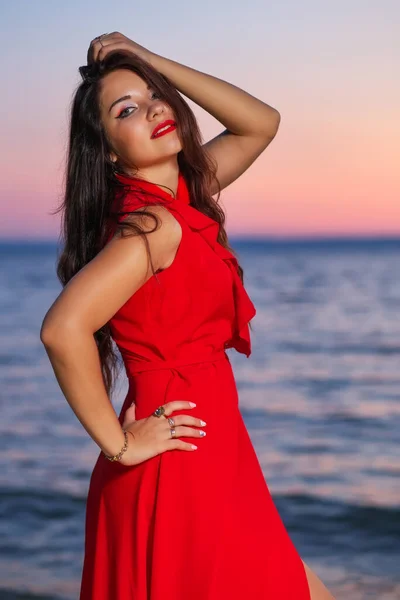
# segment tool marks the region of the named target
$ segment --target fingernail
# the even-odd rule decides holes
[[[199,448],[195,445],[193,444],[192,444],[192,448],[195,449]]]
[[[196,405],[196,403],[190,402],[189,403],[191,407],[195,407]]]
[[[203,426],[207,425],[206,424],[206,422],[202,420],[200,420],[200,424]]]

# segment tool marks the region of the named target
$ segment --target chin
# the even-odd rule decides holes
[[[181,152],[182,148],[181,144],[177,144],[171,144],[171,146],[159,155],[159,161],[163,161],[171,159],[176,158],[179,153]]]

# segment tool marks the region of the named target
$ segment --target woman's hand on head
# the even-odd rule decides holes
[[[113,32],[101,36],[101,43],[98,37],[92,40],[89,46],[87,54],[87,63],[88,65],[97,61],[102,61],[111,52],[119,51],[130,52],[150,63],[154,54],[150,51],[119,32]]]

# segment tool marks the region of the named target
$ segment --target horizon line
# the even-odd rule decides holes
[[[329,234],[277,235],[247,234],[233,234],[229,235],[229,241],[246,242],[295,242],[348,241],[387,241],[400,242],[400,234],[391,235],[379,234],[347,234]],[[8,245],[47,244],[56,245],[62,241],[58,238],[38,238],[0,237],[0,245]]]

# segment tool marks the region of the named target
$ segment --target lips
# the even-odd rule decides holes
[[[172,120],[167,120],[157,125],[153,131],[151,137],[152,139],[155,138],[159,137],[176,129],[176,122]],[[163,129],[166,128],[165,130],[159,133],[158,132],[162,129]]]

